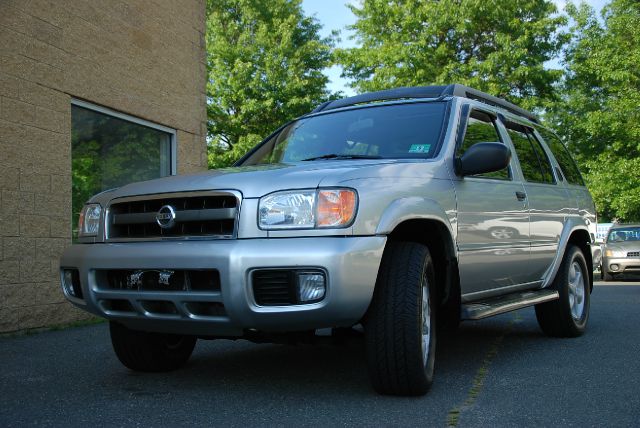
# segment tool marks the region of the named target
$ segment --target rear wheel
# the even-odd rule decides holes
[[[562,264],[555,278],[553,286],[559,293],[559,299],[541,304],[535,305],[536,317],[541,328],[548,336],[561,337],[577,337],[584,333],[589,315],[590,299],[590,286],[586,260],[579,246],[570,245],[565,253]]]
[[[374,389],[381,394],[406,395],[421,395],[427,392],[433,379],[435,356],[435,323],[434,269],[428,247],[417,243],[392,241],[387,244],[381,265],[372,302],[366,318],[365,329],[368,368]]]
[[[119,323],[111,321],[110,326],[110,332],[113,348],[118,358],[124,366],[134,371],[151,372],[160,372],[174,370],[184,365],[192,354],[197,338],[192,336],[145,332],[130,329]]]

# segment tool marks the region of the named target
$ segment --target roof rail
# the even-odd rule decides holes
[[[511,103],[505,100],[466,86],[458,84],[449,84],[451,85],[411,87],[404,87],[362,94],[332,101],[328,101],[319,105],[310,113],[315,113],[350,106],[378,101],[383,101],[418,98],[441,98],[447,96],[458,96],[478,101],[486,104],[504,109],[520,116],[523,116],[532,121],[538,123],[538,119],[530,112]]]

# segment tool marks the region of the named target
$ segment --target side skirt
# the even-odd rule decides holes
[[[526,291],[513,293],[502,296],[462,304],[461,309],[461,319],[468,320],[476,320],[512,311],[545,302],[558,299],[559,295],[556,290],[542,289],[543,290]]]

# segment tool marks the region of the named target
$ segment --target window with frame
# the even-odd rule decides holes
[[[287,125],[270,138],[244,161],[241,165],[274,164],[315,160],[321,158],[361,157],[382,158],[410,158],[427,159],[435,157],[438,153],[447,106],[442,102],[418,102],[413,103],[378,106],[371,106],[341,111],[332,111],[322,114],[299,119]]]
[[[507,129],[508,133],[516,151],[525,180],[529,182],[552,184],[555,183],[551,164],[539,141],[534,136],[531,129],[519,124],[508,122],[505,125]]]
[[[584,182],[576,164],[568,150],[559,138],[551,132],[538,126],[536,129],[543,138],[559,165],[568,183],[576,185],[584,186]]]
[[[457,156],[463,155],[469,148],[478,143],[485,142],[502,142],[497,129],[494,118],[487,113],[475,110],[473,110],[468,119],[463,141],[457,152]],[[472,176],[476,177],[505,180],[510,180],[510,175],[509,166],[501,170]]]
[[[170,129],[97,106],[75,100],[71,106],[72,184],[72,214],[73,238],[77,238],[77,226],[78,216],[85,202],[92,196],[102,191],[122,186],[129,183],[167,176],[175,173],[175,131]]]

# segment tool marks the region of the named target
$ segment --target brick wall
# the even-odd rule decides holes
[[[176,129],[178,144],[178,174],[206,169],[205,43],[205,0],[0,0],[0,332],[40,327],[79,319],[86,316],[65,302],[59,287],[58,264],[60,254],[71,241],[71,167],[70,98],[81,99]]]

